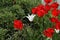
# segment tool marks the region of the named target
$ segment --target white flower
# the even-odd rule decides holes
[[[55,29],[55,32],[58,33],[59,33],[59,30]]]
[[[47,4],[43,1],[45,0],[42,0],[42,4],[44,5]]]
[[[28,13],[28,16],[26,16],[29,20],[31,23],[36,15],[33,14],[29,15]]]
[[[57,3],[60,4],[60,0],[56,0]]]
[[[53,39],[48,37],[46,40],[51,40]]]

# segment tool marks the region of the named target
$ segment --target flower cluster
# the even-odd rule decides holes
[[[51,0],[43,0],[45,1],[45,5],[41,4],[39,5],[34,8],[32,8],[32,13],[38,16],[38,17],[42,17],[47,14],[48,14],[49,11],[51,11],[51,13],[52,17],[48,19],[53,23],[54,23],[53,27],[52,28],[48,28],[45,30],[43,32],[44,35],[49,38],[53,38],[52,37],[54,33],[55,30],[57,34],[58,32],[59,34],[60,26],[60,22],[58,18],[56,17],[58,17],[60,13],[60,9],[59,11],[58,8],[59,4],[56,2],[50,3],[53,1]]]
[[[48,14],[49,11],[51,11],[51,15],[52,15],[52,17],[48,19],[53,23],[54,23],[54,26],[52,28],[47,28],[46,30],[43,31],[43,33],[45,36],[49,38],[52,38],[53,35],[55,30],[56,31],[56,33],[59,33],[59,30],[60,30],[60,21],[58,20],[58,18],[57,18],[60,13],[60,10],[58,10],[58,6],[60,5],[57,2],[51,3],[52,2],[52,0],[44,0],[46,4],[45,5],[41,4],[33,8],[32,8],[32,14],[30,15],[28,14],[28,16],[26,16],[29,19],[29,21],[33,21],[34,18],[37,15],[38,17],[42,17],[45,16],[46,14]],[[14,28],[22,30],[23,27],[23,24],[21,20],[14,20]],[[51,3],[51,4],[50,3]]]
[[[46,10],[44,6],[45,5],[39,4],[41,5],[36,6],[38,7],[32,8],[32,12],[33,14],[37,14],[38,17],[43,17],[46,13],[47,15],[47,11],[51,9],[49,8]],[[46,8],[48,6],[47,4]]]
[[[52,16],[57,17],[58,16],[60,11],[57,9],[59,5],[57,2],[55,2],[51,4],[48,4],[53,0],[43,0],[47,3],[45,5],[41,4],[34,8],[32,8],[32,12],[33,14],[37,14],[38,17],[42,17],[47,14],[48,14],[48,11],[51,11]]]

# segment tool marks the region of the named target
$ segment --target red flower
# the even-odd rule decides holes
[[[42,4],[40,4],[36,7],[44,8],[44,5]]]
[[[52,15],[54,16],[58,16],[59,15],[59,11],[55,9],[53,10],[52,11]]]
[[[43,9],[44,9],[44,5],[41,4],[37,6],[37,11]]]
[[[38,17],[43,17],[46,13],[46,12],[43,8],[42,10],[38,10],[37,13]]]
[[[37,8],[35,7],[36,8],[32,8],[32,13],[35,14],[36,14],[36,12]]]
[[[58,22],[58,24],[57,22],[55,26],[54,26],[56,30],[60,30],[60,22]]]
[[[60,14],[60,10],[58,10],[59,15]]]
[[[51,0],[44,0],[47,4],[53,1]]]
[[[54,33],[54,29],[50,28],[49,28],[45,30],[44,30],[43,34],[47,37],[51,38],[52,37]]]
[[[14,28],[22,30],[23,26],[23,24],[21,20],[14,20]]]
[[[46,3],[45,8],[48,12],[51,8],[51,6],[47,4]]]
[[[40,4],[42,5],[37,6],[37,13],[38,17],[42,17],[47,13],[44,7],[44,5]]]
[[[54,23],[56,23],[60,21],[56,18],[52,17],[51,19],[50,17],[50,21]]]
[[[55,9],[58,8],[59,4],[56,2],[55,2],[51,4],[51,7]]]
[[[44,15],[45,14],[40,11],[38,11],[37,14],[38,17],[43,17]]]

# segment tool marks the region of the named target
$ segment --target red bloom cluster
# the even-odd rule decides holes
[[[46,4],[45,5],[41,4],[34,8],[32,8],[32,12],[33,14],[37,14],[38,17],[43,17],[46,13],[47,15],[48,11],[52,10],[51,13],[52,11],[52,16],[58,16],[59,14],[59,10],[57,10],[57,9],[59,5],[57,2],[55,2],[51,4],[48,4],[53,1],[51,0],[44,0]]]
[[[52,27],[53,28],[49,28],[43,31],[43,34],[47,37],[51,38],[52,37],[54,33],[54,29],[59,30],[60,30],[60,22],[57,17],[58,15],[59,17],[60,11],[60,10],[57,9],[59,5],[57,2],[55,2],[51,4],[48,4],[52,2],[52,0],[44,0],[46,4],[46,6],[45,4],[43,11],[44,9],[46,13],[49,11],[51,11],[52,16],[53,17],[48,19],[53,23],[55,23],[54,28]],[[41,12],[40,15],[42,14]]]
[[[43,17],[46,13],[47,15],[48,11],[51,11],[52,17],[53,18],[48,19],[53,23],[55,23],[54,27],[55,29],[59,29],[60,31],[60,23],[57,17],[58,15],[59,17],[60,11],[60,10],[57,9],[59,5],[57,2],[55,2],[51,4],[48,4],[52,2],[52,0],[44,0],[46,4],[44,5],[42,4],[34,8],[34,10],[32,7],[32,12],[33,14],[37,14],[38,17]],[[46,31],[45,29],[43,33],[46,37],[50,37],[51,38],[54,32],[54,29],[52,28],[48,28]]]
[[[14,20],[14,28],[22,30],[23,26],[23,24],[21,20]]]
[[[54,33],[54,29],[50,28],[49,28],[45,30],[44,30],[43,34],[47,37],[51,38],[52,37]]]
[[[45,1],[46,5],[41,4],[34,8],[32,8],[32,12],[33,14],[37,14],[38,17],[42,17],[48,13],[48,11],[51,11],[51,14],[52,14],[52,18],[50,18],[50,20],[52,23],[57,23],[54,26],[54,28],[60,30],[60,22],[57,17],[59,15],[60,12],[60,10],[57,9],[59,5],[57,2],[55,2],[51,4],[48,4],[52,2],[52,0],[44,0]],[[54,34],[54,29],[53,28],[49,28],[43,31],[43,34],[47,37],[51,38],[53,35]],[[21,20],[14,20],[14,28],[22,30],[23,27],[23,24]],[[52,10],[52,11],[51,10]],[[55,17],[56,17],[56,18]]]
[[[41,4],[41,5],[36,6],[38,7],[32,8],[32,12],[33,14],[37,14],[38,17],[43,17],[46,13],[46,9],[45,11],[44,5]]]

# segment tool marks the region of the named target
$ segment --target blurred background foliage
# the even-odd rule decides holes
[[[51,16],[49,16],[50,14],[45,16],[42,18],[36,17],[38,16],[35,17],[33,22],[29,22],[27,19],[23,18],[28,15],[26,14],[31,14],[31,9],[36,6],[41,4],[41,1],[43,0],[0,0],[0,40],[44,40],[47,38],[43,36],[45,35],[42,34],[43,30],[47,28],[52,27],[52,23],[50,22],[48,18]],[[13,22],[15,19],[19,19],[20,20],[21,19],[22,20],[24,24],[26,24],[23,29],[22,31],[18,30],[15,30],[13,27]],[[60,35],[60,34],[54,34],[53,40],[60,40],[60,37],[59,39]],[[50,13],[50,12],[49,11],[49,13]]]

